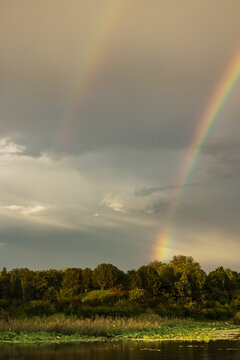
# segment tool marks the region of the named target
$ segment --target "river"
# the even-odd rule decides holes
[[[231,341],[225,340],[223,341],[210,341],[209,343],[195,342],[179,342],[175,341],[157,342],[131,342],[115,343],[111,342],[107,343],[90,343],[74,344],[34,345],[22,345],[4,344],[0,345],[0,360],[11,360],[84,360],[153,360],[157,359],[168,360],[240,360],[240,341]]]

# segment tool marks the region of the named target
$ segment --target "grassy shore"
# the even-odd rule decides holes
[[[62,315],[43,318],[33,318],[21,320],[17,319],[4,320],[0,320],[0,342],[63,342],[86,341],[123,340],[190,340],[207,341],[215,339],[230,339],[240,337],[240,326],[224,322],[201,322],[188,319],[168,319],[153,315],[143,315],[137,318],[113,318],[80,319],[73,317],[66,317]]]

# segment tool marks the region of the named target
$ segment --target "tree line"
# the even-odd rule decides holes
[[[157,261],[152,262],[137,269],[125,272],[110,264],[100,264],[95,269],[85,268],[69,268],[62,270],[51,269],[34,271],[27,268],[18,268],[8,271],[4,267],[0,273],[0,317],[34,315],[47,315],[57,312],[90,316],[95,314],[126,315],[151,309],[161,315],[172,316],[184,316],[218,318],[230,317],[240,310],[240,273],[221,267],[207,274],[193,258],[181,255],[175,256],[168,264]]]

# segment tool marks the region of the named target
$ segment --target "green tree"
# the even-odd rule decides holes
[[[174,256],[172,260],[169,265],[172,267],[176,279],[175,283],[176,295],[179,295],[179,291],[182,293],[180,289],[185,287],[184,291],[189,295],[188,299],[191,301],[202,301],[204,297],[203,289],[206,277],[206,273],[202,270],[198,262],[195,262],[193,258],[181,255],[177,256]]]
[[[23,297],[23,291],[21,281],[19,276],[16,276],[13,281],[12,286],[11,297],[14,299],[22,299]]]
[[[124,273],[112,264],[99,264],[93,271],[92,277],[94,285],[99,288],[103,289],[109,289],[115,287],[119,287],[123,286],[124,282]]]
[[[127,278],[127,286],[129,290],[138,289],[142,287],[142,280],[139,272],[135,270],[131,270],[129,271],[128,271],[126,276]]]
[[[55,303],[56,302],[58,297],[58,293],[55,288],[51,286],[51,287],[48,288],[44,294],[44,296],[43,300],[48,301],[51,303]]]
[[[168,264],[164,264],[157,269],[161,283],[162,294],[166,296],[167,298],[172,297],[173,297],[175,293],[175,289],[174,285],[177,280],[177,279],[176,275],[172,266]]]
[[[24,300],[28,301],[36,299],[36,291],[37,291],[35,287],[34,282],[33,280],[28,280],[24,282],[23,287],[23,296]]]
[[[81,292],[82,282],[82,269],[78,268],[66,268],[63,273],[62,286],[62,290],[67,292],[70,296],[74,296],[79,294]]]
[[[188,277],[186,273],[183,273],[180,278],[175,284],[175,285],[177,292],[177,296],[182,300],[189,302],[192,300],[192,292],[191,285],[189,281]]]
[[[160,268],[161,269],[164,265],[165,267],[166,264],[160,261],[156,260],[155,260],[151,262],[147,265],[153,268],[158,272]]]
[[[0,274],[1,290],[1,295],[0,293],[1,298],[5,299],[9,299],[11,295],[11,289],[10,276],[8,272],[7,271],[6,267],[4,267],[1,272]]]
[[[239,295],[238,274],[229,269],[225,269],[221,266],[207,275],[205,283],[205,289],[208,299],[210,299],[224,303],[233,299]]]
[[[56,270],[50,269],[51,270],[37,271],[35,272],[34,277],[34,284],[36,291],[36,295],[37,299],[43,299],[45,292],[49,289],[47,288],[52,287],[57,291],[59,290],[61,285],[62,279],[62,272]]]
[[[157,272],[153,267],[149,266],[141,266],[137,271],[141,280],[141,288],[145,289],[148,293],[155,296],[160,294],[161,288],[161,283],[160,278]]]
[[[82,289],[84,292],[88,292],[93,289],[92,274],[92,270],[89,268],[84,268],[82,272]]]

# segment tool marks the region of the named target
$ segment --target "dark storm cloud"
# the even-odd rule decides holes
[[[176,186],[184,168],[192,139],[220,79],[239,45],[240,24],[239,20],[240,2],[234,0],[172,1],[140,0],[122,1],[123,7],[116,15],[116,19],[106,19],[106,35],[102,38],[96,25],[101,20],[107,1],[50,0],[0,0],[0,135],[0,196],[0,251],[2,265],[35,267],[94,266],[102,262],[110,262],[120,266],[134,267],[146,262],[159,232],[162,228],[175,193],[183,195],[171,225],[177,235],[171,250],[191,252],[201,262],[218,263],[214,250],[226,241],[233,245],[235,255],[239,253],[238,237],[239,233],[239,178],[240,174],[239,143],[240,134],[238,89],[229,98],[211,131],[188,184]],[[218,258],[228,263],[236,263],[236,255],[233,261],[223,249]],[[93,68],[81,66],[89,53]],[[90,44],[97,44],[95,51]]]
[[[185,187],[193,187],[201,185],[201,183],[188,183],[190,184],[185,184],[182,186],[172,186],[154,187],[143,187],[145,188],[135,190],[135,195],[138,196],[143,197],[151,195],[155,193],[168,191],[169,190],[176,190],[181,189]]]
[[[218,43],[216,52],[225,53],[217,63],[206,57],[205,53],[212,50],[212,43],[218,31],[222,32],[222,19],[232,19],[230,32],[233,40],[236,36],[234,32],[238,18],[227,12],[224,5],[217,3],[219,10],[214,26],[211,16],[206,17],[206,9],[210,10],[215,8],[214,3],[200,6],[185,0],[193,16],[190,20],[189,15],[182,12],[182,5],[175,3],[175,12],[169,5],[152,1],[147,10],[144,2],[133,2],[130,13],[124,13],[124,26],[120,24],[113,30],[116,40],[109,43],[90,88],[85,89],[80,80],[75,90],[73,84],[79,73],[81,60],[87,48],[90,34],[94,29],[94,23],[100,9],[98,3],[90,4],[81,4],[73,0],[67,5],[62,1],[47,3],[26,2],[20,6],[15,0],[14,5],[3,1],[2,6],[0,43],[2,47],[1,68],[1,119],[0,130],[3,135],[11,135],[27,146],[28,153],[35,155],[45,151],[50,151],[63,154],[76,154],[88,151],[126,147],[133,149],[162,148],[183,149],[187,147],[201,112],[228,57]],[[224,32],[221,39],[223,47],[229,44],[229,37]],[[231,42],[227,50],[230,57],[232,48]],[[202,27],[202,19],[211,26]],[[236,2],[228,7],[238,8]],[[83,96],[78,98],[78,90]],[[59,10],[53,13],[55,7]]]
[[[127,240],[126,234],[122,233],[123,238],[119,242],[119,229],[108,229],[96,228],[95,231],[89,230],[85,231],[65,230],[63,229],[59,230],[47,227],[32,226],[27,224],[23,226],[20,224],[7,229],[1,229],[0,234],[0,256],[1,266],[5,266],[9,269],[16,267],[27,267],[31,269],[57,268],[74,267],[89,267],[93,268],[102,262],[112,263],[127,270],[138,266],[139,262],[144,262],[143,252],[149,251],[145,241],[149,233],[142,227],[142,235],[137,237],[133,227],[128,229],[128,234],[132,240],[130,244]],[[124,253],[125,261],[119,258],[119,253]],[[131,252],[136,252],[134,261],[131,256]],[[98,239],[96,242],[96,234]]]
[[[3,120],[0,125],[2,135],[12,135],[21,143],[27,145],[28,153],[35,154],[45,151],[58,152],[64,154],[76,154],[88,151],[95,151],[114,148],[146,149],[157,148],[172,148],[177,149],[185,147],[196,123],[192,119],[191,111],[183,105],[190,95],[190,89],[184,97],[181,89],[172,95],[172,100],[175,104],[174,109],[169,109],[166,95],[161,96],[161,85],[153,89],[147,89],[148,85],[143,83],[139,86],[145,86],[147,90],[137,93],[138,83],[129,83],[115,84],[101,83],[98,88],[91,94],[91,98],[80,109],[76,104],[72,105],[73,109],[68,114],[67,107],[67,88],[59,89],[58,85],[52,84],[48,85],[49,79],[46,79],[45,87],[31,84],[23,86],[16,90],[2,92],[2,97],[1,116]],[[159,92],[159,99],[152,99]],[[192,113],[197,113],[200,109],[196,108]],[[121,86],[120,92],[116,86]]]

